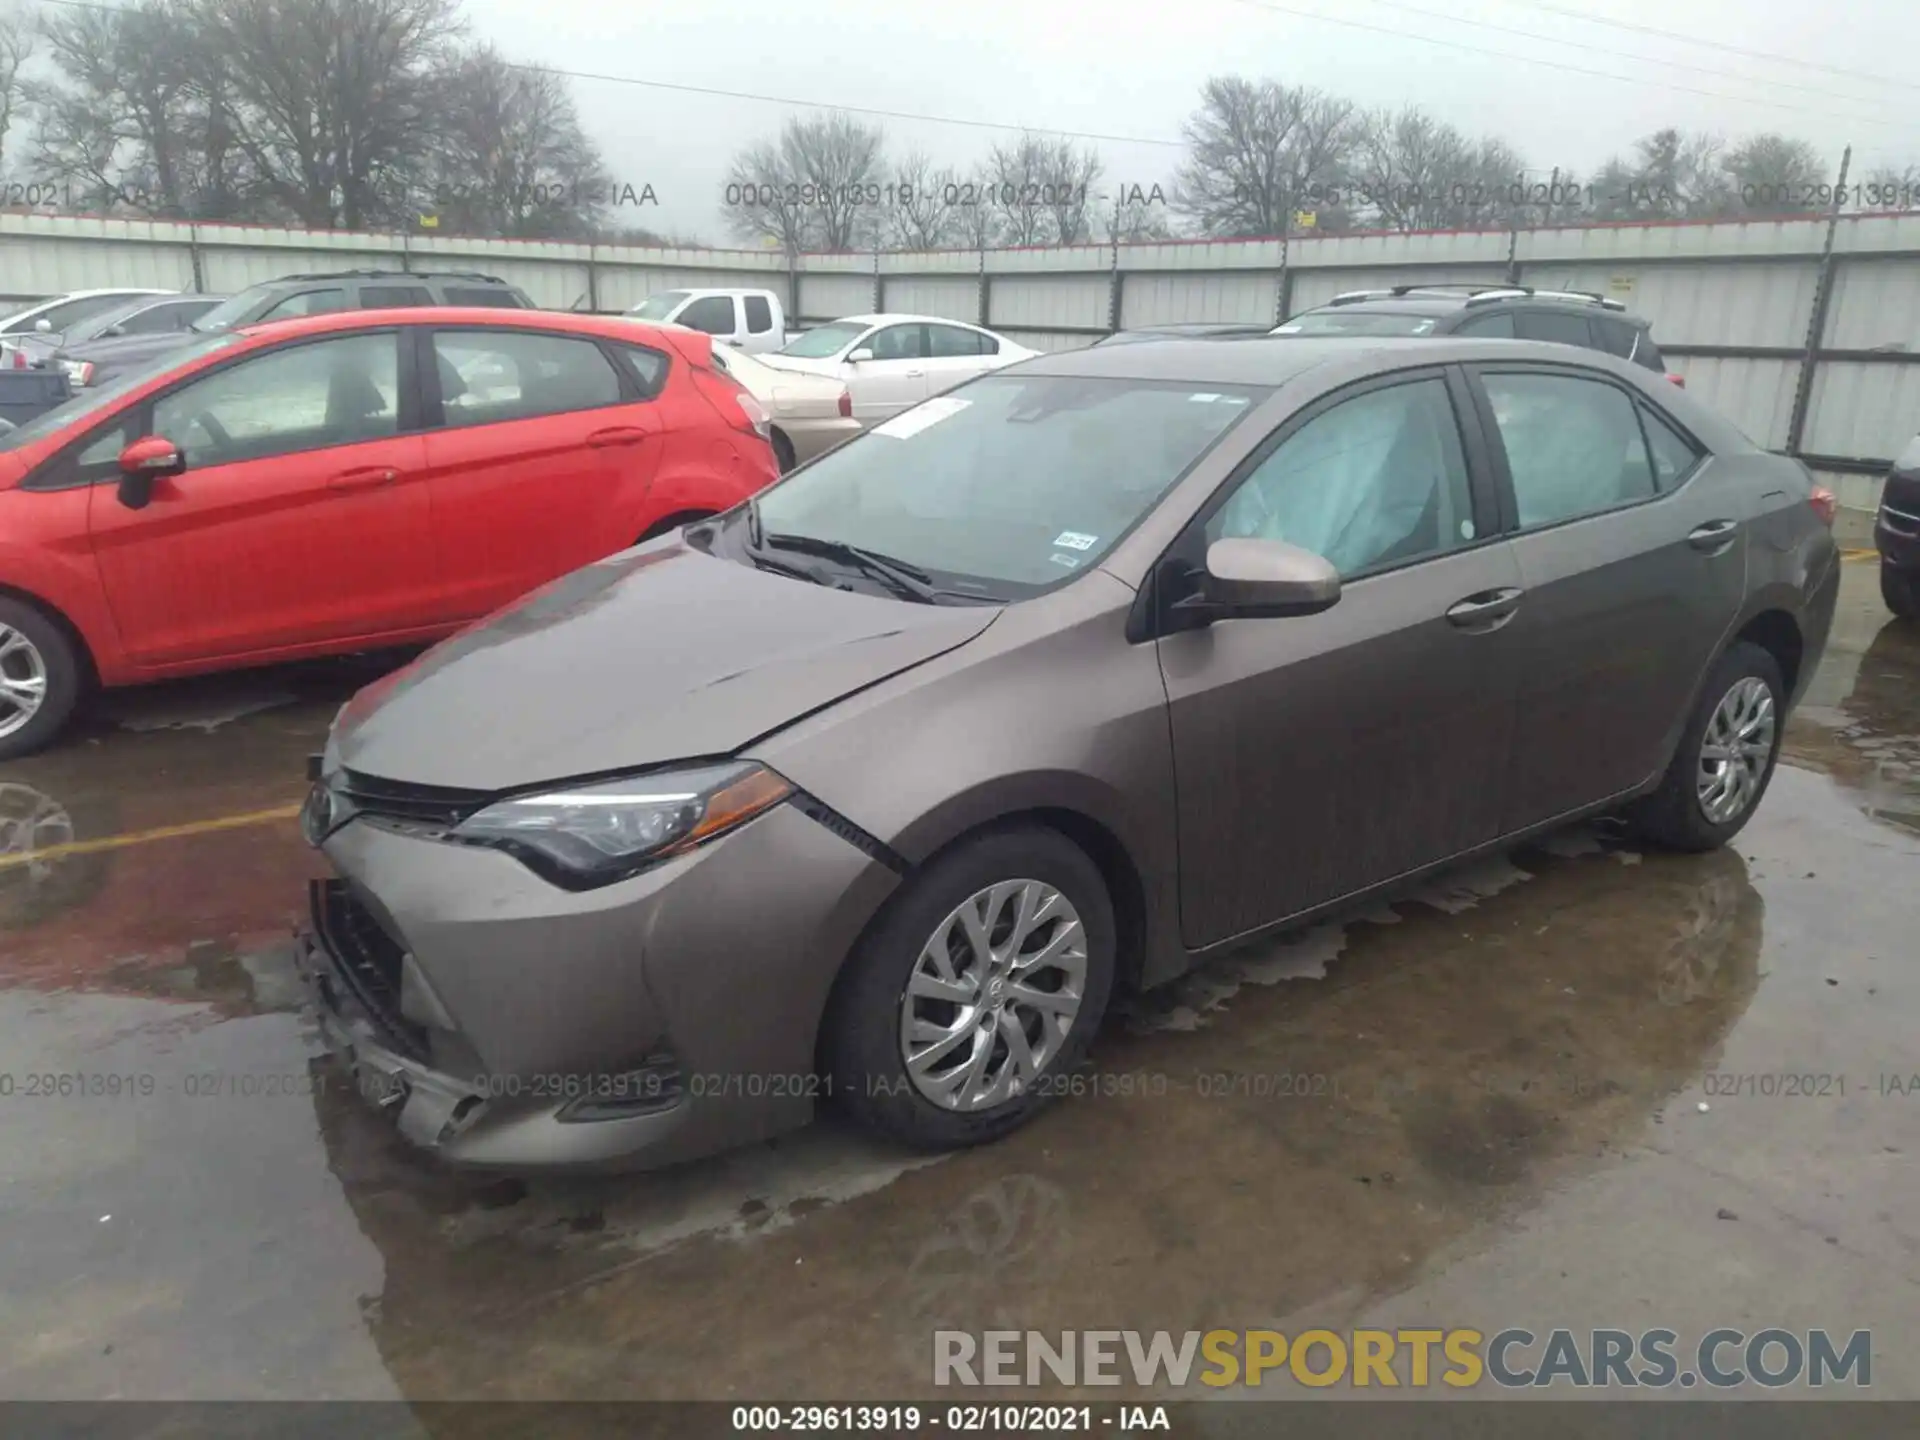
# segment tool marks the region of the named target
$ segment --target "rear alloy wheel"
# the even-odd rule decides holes
[[[1880,566],[1880,587],[1884,602],[1892,613],[1899,618],[1910,620],[1920,619],[1920,573],[1895,568],[1882,559]]]
[[[1661,786],[1629,809],[1628,818],[1641,834],[1663,847],[1685,851],[1705,851],[1724,845],[1749,820],[1772,777],[1784,725],[1786,694],[1778,664],[1768,651],[1750,642],[1738,642],[1723,655],[1711,672]]]
[[[993,1140],[1026,1122],[1084,1056],[1106,1008],[1114,977],[1115,934],[1111,903],[1098,870],[1084,853],[1058,833],[1038,828],[989,832],[964,843],[928,868],[857,952],[836,991],[825,1040],[833,1093],[861,1124],[915,1147],[945,1149]]]
[[[41,748],[62,728],[77,702],[80,688],[80,665],[70,640],[42,611],[0,596],[0,760],[26,755]]]

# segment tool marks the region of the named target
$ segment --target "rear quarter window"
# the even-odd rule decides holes
[[[445,305],[452,306],[503,308],[525,308],[515,293],[506,287],[449,286],[444,289]]]

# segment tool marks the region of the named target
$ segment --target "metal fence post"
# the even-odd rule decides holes
[[[587,293],[589,313],[598,314],[600,310],[597,280],[598,276],[596,260],[596,244],[590,240],[588,247],[588,255],[586,265]]]
[[[1834,253],[1838,222],[1851,156],[1850,144],[1844,150],[1824,238],[1808,330],[1803,351],[1786,438],[1786,454],[1800,456],[1820,348],[1823,341],[1833,285]]]
[[[872,301],[873,313],[880,314],[885,313],[884,300],[884,279],[881,272],[881,253],[876,243],[873,253]]]
[[[205,293],[206,289],[201,252],[197,232],[197,225],[190,221],[188,225],[188,246],[193,288],[195,293]]]
[[[990,316],[991,312],[991,278],[988,273],[986,263],[987,253],[984,244],[978,252],[979,262],[977,288],[978,310],[977,323],[982,329],[991,328]]]
[[[1275,325],[1283,323],[1289,318],[1291,306],[1291,295],[1293,276],[1290,265],[1289,237],[1283,233],[1281,237],[1280,263],[1277,278],[1274,321]]]

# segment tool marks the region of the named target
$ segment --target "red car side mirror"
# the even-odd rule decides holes
[[[141,509],[151,502],[154,479],[180,474],[186,467],[185,456],[176,444],[164,436],[154,435],[135,440],[122,451],[118,461],[122,476],[119,486],[119,501],[129,509]]]

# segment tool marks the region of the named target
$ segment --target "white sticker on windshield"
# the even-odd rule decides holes
[[[1055,552],[1050,557],[1051,562],[1066,568],[1078,568],[1082,561],[1077,556]]]
[[[1219,401],[1222,397],[1219,393],[1209,392],[1205,393],[1194,393],[1189,396],[1190,403],[1210,403]]]
[[[1052,543],[1056,548],[1084,551],[1091,549],[1097,542],[1098,536],[1068,531],[1058,535]]]
[[[1298,333],[1303,327],[1297,323],[1287,323],[1279,326],[1271,333],[1278,334],[1287,334]]]
[[[1413,334],[1422,335],[1431,332],[1434,327],[1435,321],[1428,320],[1418,323],[1414,328]]]
[[[969,407],[972,401],[957,397],[935,397],[873,428],[873,433],[898,438],[908,438]]]

